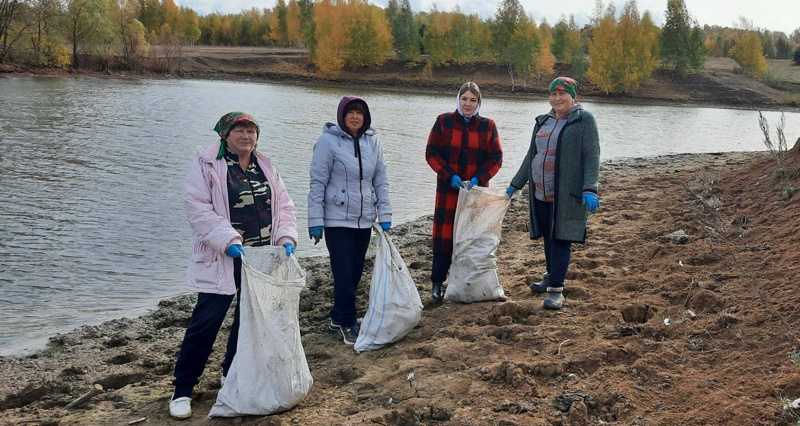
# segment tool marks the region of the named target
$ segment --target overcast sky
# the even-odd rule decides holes
[[[687,7],[700,24],[731,26],[738,20],[739,16],[746,16],[757,27],[766,28],[772,31],[782,31],[788,34],[800,26],[800,0],[686,0]],[[586,23],[594,7],[595,0],[548,1],[521,0],[526,12],[533,15],[539,21],[543,16],[553,25],[561,15],[575,15],[576,21],[580,26]],[[233,13],[252,8],[272,8],[276,4],[276,0],[175,0],[177,4],[190,7],[202,15],[213,12]],[[435,2],[439,10],[450,10],[458,4],[464,13],[476,13],[484,18],[491,16],[495,13],[498,2],[482,0],[410,0],[414,12],[430,10]],[[650,10],[657,25],[662,25],[667,0],[638,0],[639,11]],[[389,0],[370,0],[374,5],[385,6]],[[616,1],[619,10],[625,1]]]

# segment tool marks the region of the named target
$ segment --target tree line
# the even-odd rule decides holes
[[[687,9],[684,0],[668,0],[663,27],[655,25],[650,11],[639,12],[636,0],[628,0],[619,11],[613,1],[596,0],[590,23],[579,28],[572,16],[563,16],[553,26],[544,19],[537,22],[518,0],[500,0],[495,15],[486,19],[454,9],[413,12],[408,0],[390,0],[385,9],[361,0],[278,0],[272,9],[252,9],[233,14],[212,13],[202,17],[190,8],[176,6],[173,0],[0,0],[0,62],[10,60],[34,66],[81,68],[81,58],[90,58],[101,67],[136,70],[144,68],[166,71],[180,70],[182,46],[194,44],[225,46],[276,46],[305,48],[316,67],[325,74],[335,75],[345,68],[381,66],[390,56],[411,64],[424,63],[424,73],[431,74],[438,68],[453,63],[493,62],[505,67],[513,87],[550,76],[556,63],[564,64],[576,78],[587,78],[605,93],[625,93],[639,88],[659,66],[685,75],[702,69],[707,56],[728,56],[735,59],[743,72],[758,77],[765,73],[767,58],[787,59],[800,52],[800,27],[790,35],[756,28],[743,17],[734,27],[700,26]]]

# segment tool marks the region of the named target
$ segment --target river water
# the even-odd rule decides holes
[[[162,298],[183,292],[190,236],[182,205],[182,188],[186,170],[198,146],[218,141],[212,128],[221,115],[232,110],[246,110],[262,124],[259,148],[277,164],[299,211],[300,244],[297,255],[325,255],[324,244],[314,246],[304,237],[310,160],[313,146],[326,121],[334,121],[339,98],[353,91],[238,82],[77,78],[41,79],[14,77],[0,80],[0,185],[6,195],[0,198],[0,355],[17,354],[42,345],[48,336],[84,325],[147,312]],[[584,102],[598,120],[603,160],[691,152],[752,151],[764,149],[755,111],[675,106],[639,106]],[[395,225],[432,212],[436,177],[423,158],[427,136],[438,113],[455,110],[455,93],[451,96],[390,93],[366,90],[357,92],[370,104],[372,123],[385,150]],[[492,183],[505,188],[519,165],[528,147],[534,117],[550,109],[544,100],[497,99],[487,92],[480,112],[496,121],[504,149],[504,165]],[[800,137],[800,113],[787,113],[786,133],[790,142]],[[780,113],[767,112],[771,124],[776,124]]]

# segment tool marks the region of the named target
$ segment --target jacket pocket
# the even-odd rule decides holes
[[[218,289],[220,284],[218,280],[220,264],[219,254],[210,248],[206,250],[196,251],[191,256],[189,268],[190,284],[199,289]]]

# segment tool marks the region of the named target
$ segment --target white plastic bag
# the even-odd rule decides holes
[[[423,306],[415,284],[401,256],[388,236],[376,223],[373,228],[378,238],[376,250],[376,258],[370,288],[369,307],[361,324],[359,335],[354,347],[357,352],[378,349],[388,344],[401,340],[420,322]]]
[[[475,187],[470,190],[460,189],[454,222],[453,253],[447,288],[444,296],[445,300],[466,303],[507,298],[497,276],[496,249],[500,240],[503,218],[510,204],[510,199],[502,189]]]
[[[300,292],[305,285],[305,275],[294,256],[286,257],[284,247],[267,246],[263,247],[248,247],[246,256],[243,260],[240,302],[240,321],[237,351],[223,386],[208,417],[233,417],[243,415],[267,415],[290,409],[308,393],[313,382],[302,345],[299,326],[299,302]]]

